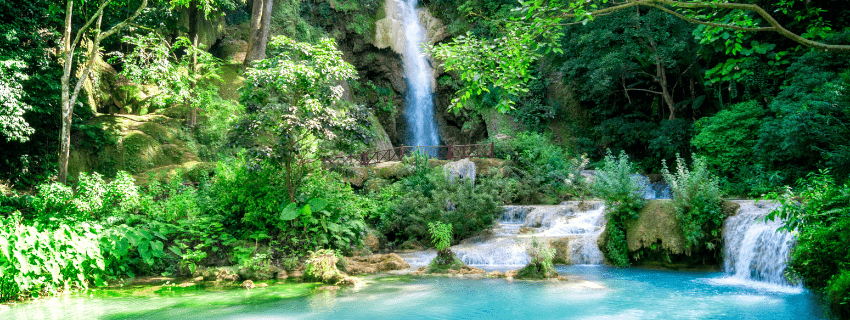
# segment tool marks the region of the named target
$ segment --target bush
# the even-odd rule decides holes
[[[456,180],[452,183],[448,181],[441,168],[430,169],[424,178],[413,175],[387,188],[379,194],[372,196],[391,198],[385,207],[380,209],[377,229],[398,245],[406,241],[425,242],[430,238],[427,223],[436,221],[453,225],[453,232],[456,240],[464,239],[491,227],[500,209],[502,196],[498,190],[475,187],[469,179]],[[411,184],[409,179],[421,179],[421,183]],[[432,191],[425,193],[432,187],[422,188],[422,185],[434,186]]]
[[[511,168],[521,185],[520,187],[519,202],[523,203],[546,204],[557,203],[571,196],[576,196],[583,193],[580,172],[587,164],[587,159],[583,156],[577,159],[570,159],[562,148],[555,145],[545,136],[532,132],[523,132],[510,139],[493,139],[495,156],[500,159],[511,160]]]
[[[842,270],[839,274],[834,275],[827,288],[827,293],[830,299],[832,311],[838,318],[843,319],[850,318],[850,271],[846,270]]]
[[[119,172],[114,180],[108,184],[104,182],[100,174],[94,173],[90,176],[85,173],[80,174],[76,192],[69,187],[57,182],[37,186],[39,191],[32,201],[32,206],[35,212],[36,219],[42,223],[55,226],[59,222],[65,222],[95,220],[116,215],[124,214],[137,208],[139,204],[139,197],[138,190],[129,174],[125,172]]]
[[[721,194],[718,179],[712,175],[707,166],[705,158],[696,156],[690,171],[685,161],[677,155],[675,173],[670,173],[665,162],[662,163],[662,175],[671,188],[673,199],[673,203],[685,242],[686,253],[701,251],[703,248],[711,251],[718,252],[720,247],[722,227],[724,217],[721,208]]]
[[[697,133],[692,140],[693,145],[699,154],[705,156],[706,164],[720,175],[728,177],[728,181],[725,186],[726,191],[739,194],[759,195],[770,191],[777,186],[772,184],[769,179],[753,179],[760,176],[764,168],[759,162],[753,150],[759,141],[755,134],[764,120],[766,113],[764,107],[757,101],[748,101],[732,105],[728,109],[722,110],[713,116],[700,119],[695,125]]]
[[[103,275],[107,266],[99,246],[98,230],[86,223],[74,226],[61,224],[54,230],[41,230],[33,226],[22,224],[20,213],[15,213],[8,217],[0,219],[0,302],[16,299],[23,295],[37,297],[43,294],[64,291],[74,288],[87,288],[91,281],[99,285],[105,284]]]
[[[547,240],[539,241],[536,237],[532,239],[531,246],[527,248],[527,252],[531,258],[529,264],[518,271],[517,278],[522,279],[545,279],[557,277],[558,275],[554,268],[553,261],[556,251],[556,249],[552,248]]]
[[[606,243],[602,250],[609,262],[617,266],[628,266],[629,264],[624,224],[627,220],[639,218],[639,211],[645,203],[640,178],[635,173],[636,169],[625,152],[621,151],[619,157],[613,156],[609,149],[607,154],[603,161],[603,167],[597,170],[593,186],[594,193],[603,200],[607,209],[608,224],[606,228]]]

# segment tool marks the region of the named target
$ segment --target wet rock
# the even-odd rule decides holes
[[[648,248],[654,245],[672,254],[679,254],[686,253],[685,243],[673,205],[671,200],[649,200],[641,210],[638,219],[628,221],[625,226],[627,242],[629,251],[636,251],[642,248]],[[600,248],[604,248],[605,243],[600,243]],[[604,238],[600,236],[600,241]]]
[[[289,277],[294,278],[302,278],[303,274],[303,272],[298,270],[295,270],[289,273]]]
[[[285,270],[281,270],[276,274],[275,278],[278,280],[286,280],[288,277],[287,271]]]
[[[255,285],[256,288],[264,288],[268,287],[268,284],[264,283],[260,283]]]
[[[352,274],[374,273],[393,270],[403,270],[411,267],[401,257],[394,253],[388,254],[378,254],[362,257],[345,257],[348,264],[347,271]]]
[[[236,274],[229,270],[224,269],[220,269],[218,273],[216,275],[216,280],[219,281],[238,281],[240,278],[238,274]]]
[[[278,268],[270,265],[258,264],[260,265],[253,265],[249,267],[239,269],[237,273],[242,278],[248,278],[260,280],[274,279],[279,270]]]
[[[251,289],[255,288],[255,285],[253,281],[251,280],[246,280],[240,285],[243,287],[247,289]]]
[[[724,200],[721,204],[723,214],[725,217],[729,217],[737,215],[738,211],[738,209],[742,206],[738,203],[732,201]]]
[[[185,287],[183,288],[193,286],[196,284],[192,282],[185,282],[180,284],[179,283],[178,287]]]
[[[446,176],[450,182],[453,182],[455,178],[463,179],[465,178],[471,180],[474,185],[476,174],[476,167],[474,163],[468,159],[462,159],[457,161],[447,163],[444,167],[445,172]]]
[[[488,278],[489,277],[496,278],[504,278],[506,275],[503,273],[499,271],[494,271],[487,273]]]
[[[408,240],[401,244],[399,248],[402,250],[409,250],[420,251],[425,250],[425,248],[422,244],[417,241],[413,240]]]
[[[204,279],[204,277],[203,276],[199,276],[197,277],[192,279],[192,280],[197,282],[205,280]]]
[[[318,287],[317,290],[334,291],[336,291],[340,289],[340,287],[336,286],[321,286],[323,287]]]

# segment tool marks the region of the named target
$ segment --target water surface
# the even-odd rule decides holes
[[[316,284],[290,284],[250,290],[168,290],[160,289],[159,293],[143,292],[132,295],[110,291],[48,299],[14,306],[0,312],[0,318],[7,319],[314,319],[387,319],[410,318],[441,319],[752,319],[821,319],[825,317],[812,294],[802,289],[790,290],[786,287],[769,285],[752,285],[746,282],[724,281],[724,274],[716,272],[689,272],[636,269],[620,269],[600,266],[557,267],[560,274],[577,275],[594,283],[509,281],[504,279],[482,279],[398,276],[367,278],[371,283],[358,288],[345,288],[337,292],[315,291]]]

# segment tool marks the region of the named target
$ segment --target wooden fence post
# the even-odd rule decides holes
[[[361,165],[365,167],[366,166],[368,165],[367,157],[366,153],[361,153]]]
[[[495,157],[494,154],[494,144],[492,141],[490,147],[490,152],[489,156],[490,158],[494,158]]]
[[[452,145],[448,144],[450,145],[447,145],[447,154],[446,156],[447,160],[453,160]]]

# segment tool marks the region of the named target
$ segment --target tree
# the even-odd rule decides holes
[[[528,63],[514,63],[509,70],[500,66],[483,65],[477,61],[494,61],[501,63],[508,50],[519,49],[510,53],[526,57],[520,60],[537,61],[540,49],[558,50],[557,42],[563,25],[586,24],[595,17],[608,15],[618,11],[642,7],[653,8],[689,22],[708,27],[703,30],[701,42],[705,43],[719,40],[721,34],[715,30],[728,29],[737,32],[775,32],[806,47],[824,51],[839,52],[850,52],[850,45],[839,45],[829,44],[811,39],[830,35],[831,27],[818,16],[821,10],[796,11],[791,9],[799,0],[782,1],[777,9],[785,14],[792,14],[796,20],[810,21],[804,37],[787,29],[763,8],[755,4],[705,0],[686,1],[682,0],[528,0],[520,1],[521,7],[514,10],[516,14],[502,21],[505,34],[516,33],[509,37],[492,40],[474,40],[459,38],[434,48],[434,55],[443,60],[447,70],[456,70],[471,89],[461,89],[454,101],[454,108],[462,108],[469,98],[495,88],[512,93],[526,93],[529,80]],[[723,42],[728,47],[727,54],[734,54],[747,49],[736,37]],[[497,104],[497,109],[502,112],[509,110],[510,102]],[[656,76],[662,87],[664,86],[663,70]],[[475,56],[466,55],[469,51],[476,52]],[[657,60],[656,66],[663,65]]]
[[[265,59],[269,33],[269,29],[273,6],[273,0],[253,0],[250,34],[249,37],[248,48],[244,62],[244,66],[250,66],[251,61]]]
[[[146,8],[148,1],[143,0],[137,9],[129,17],[103,32],[101,25],[105,8],[115,1],[107,0],[101,0],[93,13],[83,26],[76,30],[76,35],[73,35],[73,27],[72,20],[74,12],[74,0],[67,0],[64,28],[62,43],[63,74],[61,80],[62,95],[61,93],[62,105],[61,111],[62,127],[60,138],[59,169],[59,181],[63,183],[67,182],[67,171],[70,146],[70,133],[72,121],[73,109],[84,81],[88,76],[95,62],[95,58],[99,53],[101,41],[127,27]],[[71,89],[71,80],[76,51],[84,38],[91,36],[91,41],[88,50],[84,55],[82,61],[84,65],[82,73],[77,73],[77,82]]]
[[[255,162],[269,161],[285,170],[286,184],[290,203],[294,203],[299,185],[310,169],[308,156],[313,153],[318,139],[343,143],[353,143],[356,138],[365,138],[369,132],[358,120],[355,110],[341,101],[343,89],[339,82],[356,78],[356,69],[344,60],[331,39],[322,39],[315,45],[300,43],[283,36],[272,39],[270,57],[256,62],[253,68],[248,69],[241,100],[248,114],[237,124],[230,139],[230,145],[248,147],[248,154]]]

